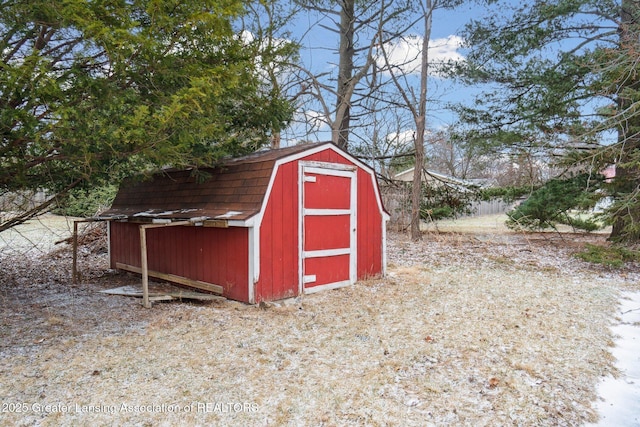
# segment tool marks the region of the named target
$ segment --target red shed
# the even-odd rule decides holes
[[[139,182],[131,181],[122,185],[111,208],[100,216],[109,220],[110,255],[111,267],[155,276],[170,281],[219,293],[228,298],[249,303],[282,299],[308,293],[345,286],[363,278],[384,274],[386,261],[386,223],[388,216],[383,207],[374,171],[329,141],[265,151],[227,161],[215,168],[194,170],[164,171],[149,180]]]

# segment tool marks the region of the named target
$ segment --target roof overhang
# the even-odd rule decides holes
[[[150,224],[173,224],[187,226],[196,226],[222,228],[235,227],[254,227],[254,222],[253,217],[243,220],[224,219],[205,217],[178,218],[177,217],[167,218],[148,216],[129,216],[123,215],[101,216],[99,215],[94,217],[88,218],[88,220],[99,221],[125,222],[143,225]]]

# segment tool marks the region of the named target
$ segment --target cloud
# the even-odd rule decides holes
[[[330,128],[325,116],[320,112],[312,110],[299,110],[296,115],[298,121],[305,123],[310,127],[309,131],[316,131]]]
[[[414,145],[415,134],[415,130],[411,129],[398,132],[392,132],[388,134],[385,139],[388,145],[398,148],[408,148]]]
[[[386,135],[385,139],[387,144],[394,147],[403,149],[406,148],[410,148],[414,146],[416,135],[416,129],[407,129],[399,132],[391,132]],[[435,133],[431,130],[427,129],[425,131],[425,141],[432,137]]]
[[[399,68],[404,74],[416,74],[420,72],[421,64],[421,54],[423,41],[421,36],[415,35],[410,35],[396,41],[385,44],[385,49],[390,65]],[[458,36],[452,35],[445,38],[433,39],[429,41],[429,53],[430,75],[438,76],[438,66],[451,62],[462,62],[466,59],[458,50],[462,47],[464,40]],[[388,68],[380,51],[377,61],[378,68],[384,70]]]
[[[244,43],[245,45],[249,45],[255,41],[255,37],[253,33],[247,30],[242,30],[236,37]]]

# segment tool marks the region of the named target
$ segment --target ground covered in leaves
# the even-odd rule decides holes
[[[610,351],[613,339],[610,331],[620,290],[640,290],[640,277],[637,264],[614,270],[588,264],[572,256],[587,243],[605,244],[603,236],[540,234],[487,234],[427,233],[419,244],[400,234],[391,233],[388,239],[388,276],[347,287],[258,308],[234,302],[193,303],[179,302],[156,303],[150,311],[142,308],[138,299],[101,294],[96,291],[139,282],[134,276],[108,271],[105,252],[94,246],[81,252],[82,285],[70,284],[71,251],[65,244],[46,255],[4,253],[0,258],[0,405],[0,425],[318,425],[487,426],[491,425],[574,426],[595,421],[596,384],[602,376],[616,373]]]

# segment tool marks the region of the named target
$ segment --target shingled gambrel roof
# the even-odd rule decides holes
[[[331,142],[322,143],[304,144],[284,148],[258,152],[242,157],[228,160],[213,168],[200,168],[195,175],[193,169],[185,170],[169,170],[156,174],[151,179],[142,181],[126,180],[121,186],[111,208],[101,214],[100,219],[153,219],[186,220],[197,218],[239,220],[246,220],[259,213],[264,199],[275,164],[278,160]]]

